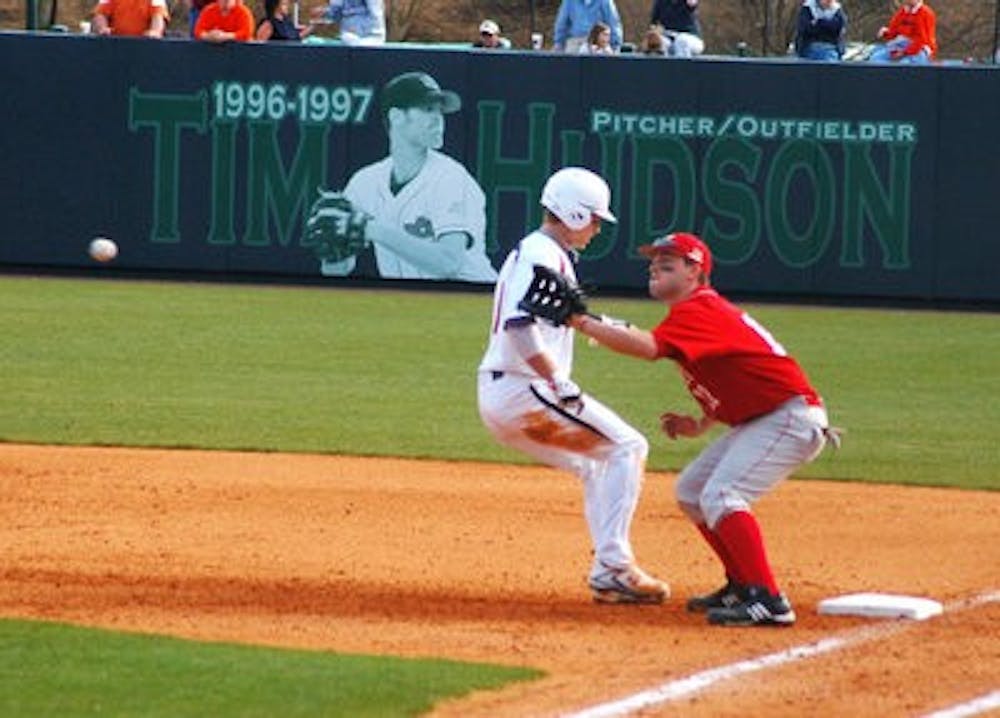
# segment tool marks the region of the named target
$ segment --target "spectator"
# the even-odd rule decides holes
[[[189,34],[191,38],[194,38],[194,32],[200,13],[211,0],[188,0],[189,4],[188,16],[189,22]]]
[[[484,49],[510,49],[511,43],[509,40],[501,35],[501,29],[498,23],[490,19],[484,19],[479,27],[479,38],[473,43],[473,47]]]
[[[579,50],[579,54],[606,55],[611,55],[615,54],[615,50],[611,45],[611,29],[606,23],[598,22],[591,29],[588,35],[586,43],[582,45]]]
[[[875,62],[898,62],[908,64],[929,64],[937,55],[936,26],[936,17],[934,11],[922,0],[902,0],[902,5],[892,17],[888,26],[880,29],[878,35],[885,43],[877,46],[868,59]]]
[[[596,23],[603,22],[610,27],[611,35],[611,47],[617,52],[621,45],[623,35],[622,24],[614,0],[562,0],[555,23],[554,32],[554,51],[574,54],[578,53],[581,46],[587,43],[587,36]]]
[[[386,40],[386,30],[384,0],[329,0],[328,5],[313,8],[312,13],[313,18],[339,23],[340,40],[346,45],[362,45],[367,46],[384,44]]]
[[[644,33],[640,48],[641,54],[646,55],[663,57],[666,53],[666,46],[662,27],[658,25],[653,25]]]
[[[100,0],[94,10],[92,30],[97,35],[138,36],[162,38],[166,25],[169,21],[169,14],[164,0]]]
[[[256,29],[256,39],[260,41],[300,41],[305,37],[309,35],[312,30],[311,26],[303,27],[297,26],[289,14],[289,0],[264,0],[265,16]]]
[[[799,12],[796,35],[794,44],[796,55],[802,59],[821,61],[839,61],[844,57],[847,22],[847,18],[838,0],[805,0]]]
[[[651,16],[651,24],[662,26],[667,42],[667,54],[675,57],[686,58],[702,54],[705,46],[701,36],[700,24],[697,16],[698,0],[655,0]]]
[[[204,7],[200,13],[195,27],[194,38],[215,43],[234,41],[246,42],[252,40],[254,33],[254,18],[252,12],[239,0],[215,0]]]

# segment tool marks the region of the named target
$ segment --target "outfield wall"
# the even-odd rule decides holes
[[[320,276],[319,263],[302,226],[318,187],[341,189],[357,169],[387,156],[387,141],[377,98],[383,83],[404,71],[424,70],[462,98],[462,111],[447,116],[443,151],[465,166],[486,194],[481,239],[494,267],[540,214],[537,201],[543,181],[554,167],[579,162],[609,177],[620,225],[606,228],[585,255],[581,274],[605,287],[644,287],[645,266],[634,247],[668,231],[693,228],[706,238],[717,256],[716,284],[729,291],[838,297],[855,295],[950,300],[1000,300],[1000,70],[990,67],[888,67],[722,59],[686,61],[398,48],[354,49],[337,46],[230,45],[0,33],[0,84],[7,107],[0,143],[1,212],[0,263],[70,268],[90,265],[83,249],[91,237],[104,234],[119,242],[121,269]],[[363,253],[350,276],[377,277],[380,269]]]

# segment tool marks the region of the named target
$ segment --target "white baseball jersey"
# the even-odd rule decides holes
[[[495,290],[489,345],[480,367],[480,371],[501,371],[533,376],[535,372],[518,353],[504,329],[508,324],[530,321],[530,315],[517,307],[518,302],[523,298],[534,276],[533,265],[539,264],[565,275],[575,283],[576,277],[573,262],[565,250],[555,240],[538,230],[524,238],[510,253],[501,268]],[[556,375],[561,378],[569,378],[572,372],[574,331],[568,327],[558,327],[541,320],[538,324],[544,350],[556,364]]]
[[[356,171],[343,191],[354,205],[384,223],[396,226],[413,236],[424,239],[429,243],[436,242],[443,235],[454,232],[465,233],[468,238],[464,260],[455,277],[435,276],[409,263],[390,250],[376,244],[374,248],[380,276],[387,278],[416,279],[453,279],[471,282],[491,283],[498,277],[485,251],[485,195],[475,180],[459,162],[437,151],[430,150],[426,161],[417,175],[396,194],[391,191],[392,158],[388,157]]]
[[[632,517],[638,502],[648,444],[643,436],[595,398],[584,393],[578,403],[563,404],[548,385],[521,357],[509,336],[509,328],[532,320],[528,314],[516,307],[534,277],[533,265],[541,264],[576,280],[572,259],[555,240],[538,230],[524,238],[510,253],[501,268],[495,290],[488,346],[479,367],[478,402],[481,420],[497,440],[540,461],[576,474],[583,484],[585,514],[594,550],[591,578],[597,576],[608,567],[625,567],[635,560],[629,536]],[[572,370],[574,330],[538,321],[542,349],[554,362],[558,378],[569,379]]]

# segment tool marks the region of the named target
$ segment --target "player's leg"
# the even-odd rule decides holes
[[[765,416],[731,430],[726,450],[702,491],[700,507],[708,526],[729,552],[744,585],[742,606],[709,610],[709,621],[740,625],[755,623],[788,625],[794,622],[795,617],[790,605],[779,589],[768,556],[760,525],[751,511],[751,504],[802,465],[815,458],[824,445],[823,423],[802,399],[796,399]]]
[[[544,412],[539,412],[539,402],[530,390],[531,382],[525,378],[511,375],[495,378],[490,374],[480,375],[479,386],[479,406],[481,417],[485,425],[500,443],[522,452],[547,465],[562,469],[580,477],[584,492],[584,512],[595,555],[597,555],[597,543],[603,519],[600,510],[599,484],[594,479],[604,473],[603,463],[565,447],[551,443],[547,439],[587,443],[602,439],[599,435],[582,427],[565,427],[552,421]]]
[[[596,600],[603,602],[628,602],[659,603],[670,593],[667,584],[645,573],[636,562],[630,538],[631,528],[641,491],[648,451],[648,443],[644,436],[624,421],[613,411],[591,396],[585,396],[582,406],[571,420],[584,422],[607,439],[585,448],[583,453],[592,459],[591,470],[580,475],[584,488],[584,497],[587,515],[595,517],[590,527],[594,535],[595,555],[589,581]]]
[[[569,471],[579,476],[594,472],[593,459],[572,448],[589,446],[605,440],[601,433],[581,422],[568,422],[539,403],[532,390],[532,382],[523,377],[507,374],[494,378],[490,373],[480,374],[478,396],[480,416],[485,426],[500,443],[525,453],[545,464]]]
[[[667,585],[646,575],[636,565],[629,534],[640,492],[648,446],[645,438],[597,400],[587,395],[576,405],[563,406],[543,383],[514,379],[485,383],[480,379],[480,409],[484,422],[498,440],[547,464],[568,470],[579,477],[583,485],[584,509],[594,548],[594,561],[591,572],[591,586],[603,585],[609,590],[600,596],[595,587],[595,597],[616,601],[661,602],[668,592]]]
[[[705,612],[710,609],[732,605],[738,602],[743,579],[738,566],[719,536],[709,527],[700,505],[702,491],[729,447],[731,430],[707,446],[682,472],[675,485],[675,496],[681,510],[692,522],[702,537],[719,559],[725,571],[725,584],[711,593],[692,597],[687,603],[687,610],[694,612]]]

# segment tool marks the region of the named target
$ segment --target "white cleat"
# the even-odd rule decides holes
[[[651,576],[637,566],[632,565],[621,568],[606,567],[602,573],[590,576],[589,583],[595,602],[610,604],[660,604],[669,596],[670,592],[668,584]]]

